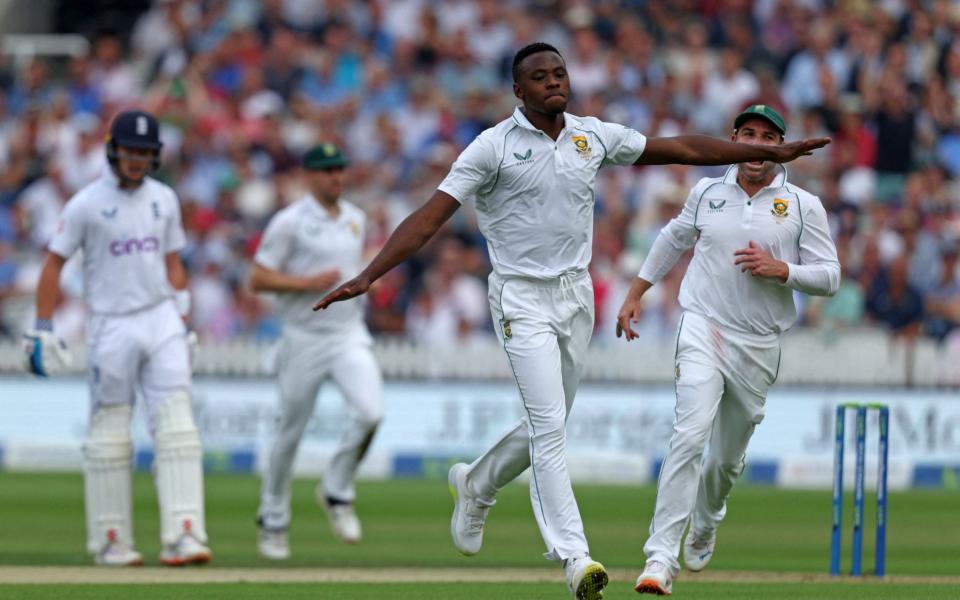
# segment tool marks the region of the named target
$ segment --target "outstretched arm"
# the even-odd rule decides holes
[[[830,138],[817,138],[776,145],[762,145],[731,142],[708,136],[698,135],[684,135],[675,137],[657,138],[648,138],[643,152],[634,164],[641,165],[680,164],[703,165],[721,165],[755,161],[789,162],[801,156],[811,155],[813,150],[823,147],[830,143]]]
[[[365,293],[371,284],[388,271],[409,257],[424,245],[453,214],[460,207],[460,203],[452,196],[438,189],[427,203],[407,217],[397,228],[387,241],[385,245],[366,268],[355,278],[343,284],[316,303],[314,310],[324,309],[334,302],[346,300]]]

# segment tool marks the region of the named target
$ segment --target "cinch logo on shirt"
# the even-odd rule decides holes
[[[149,236],[140,240],[136,239],[120,240],[112,241],[109,246],[110,253],[114,256],[121,256],[143,252],[147,253],[159,251],[159,239],[153,236]]]

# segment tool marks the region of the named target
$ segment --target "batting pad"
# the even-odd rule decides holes
[[[132,408],[129,404],[101,406],[91,417],[84,453],[85,504],[88,536],[87,549],[92,554],[97,554],[111,542],[121,542],[133,547],[131,484],[131,464],[132,444],[129,432]]]
[[[207,539],[204,518],[202,452],[198,433],[193,417],[190,396],[185,392],[178,392],[159,403],[156,414],[155,443],[155,477],[161,517],[161,539],[164,544],[173,544],[185,533],[190,533],[198,541],[205,543]]]

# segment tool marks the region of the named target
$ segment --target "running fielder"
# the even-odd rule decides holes
[[[659,480],[655,512],[644,549],[648,561],[636,584],[637,592],[669,595],[679,568],[678,560],[683,532],[690,524],[684,547],[684,563],[692,572],[704,569],[714,553],[717,528],[725,515],[727,498],[744,465],[745,450],[756,426],[762,421],[767,391],[777,378],[780,364],[779,336],[795,322],[794,289],[812,295],[833,295],[839,287],[840,267],[820,199],[787,181],[786,169],[772,162],[755,160],[732,166],[722,178],[703,178],[690,192],[682,212],[661,231],[619,311],[616,333],[630,341],[638,336],[629,325],[640,317],[642,295],[671,269],[684,251],[695,246],[694,257],[682,282],[679,299],[684,311],[678,330],[675,362],[676,408],[673,432]],[[732,141],[774,147],[783,145],[786,126],[783,117],[768,105],[752,105],[736,117]]]
[[[629,128],[590,117],[578,117],[565,112],[570,86],[564,61],[555,47],[537,42],[521,49],[513,59],[514,94],[522,103],[509,118],[482,133],[465,149],[429,201],[400,224],[376,258],[355,278],[339,287],[315,305],[319,309],[366,292],[372,282],[418,250],[465,201],[474,199],[480,228],[487,241],[493,269],[489,279],[489,296],[494,322],[517,383],[526,418],[503,435],[486,453],[471,464],[455,464],[448,475],[455,501],[451,532],[455,546],[468,556],[480,551],[484,521],[498,491],[532,465],[530,485],[532,507],[547,550],[545,558],[562,562],[570,594],[579,599],[599,599],[609,579],[602,565],[591,559],[566,465],[565,422],[574,399],[594,321],[593,289],[587,269],[591,256],[594,191],[597,171],[604,165],[664,164],[670,163],[723,164],[751,160],[790,161],[830,142],[825,138],[775,147],[737,144],[702,136],[650,139]]]
[[[65,345],[54,336],[52,322],[62,266],[78,249],[83,251],[83,288],[88,315],[86,334],[91,410],[84,455],[85,504],[87,523],[87,548],[98,565],[121,566],[142,564],[142,556],[135,550],[131,510],[131,414],[136,395],[145,403],[156,456],[154,472],[161,517],[162,564],[173,565],[208,562],[211,557],[205,530],[201,446],[192,411],[190,358],[184,319],[190,305],[186,274],[177,252],[185,245],[178,198],[171,188],[146,175],[158,166],[161,146],[158,121],[146,112],[130,111],[119,114],[112,123],[106,149],[110,168],[101,178],[80,190],[65,206],[58,229],[52,239],[38,285],[35,329],[24,334],[28,370],[42,376],[59,372],[70,359]]]
[[[278,309],[283,319],[283,333],[278,359],[278,376],[280,396],[280,425],[265,474],[258,517],[260,554],[268,559],[285,560],[290,554],[287,532],[291,518],[291,492],[292,466],[303,432],[313,411],[320,386],[329,377],[340,390],[352,411],[352,417],[345,425],[341,442],[316,490],[316,499],[327,512],[333,533],[347,543],[358,543],[363,533],[353,506],[355,497],[354,476],[383,416],[383,391],[380,371],[371,350],[372,340],[363,320],[363,304],[359,299],[343,303],[318,318],[310,310],[317,293],[327,291],[344,280],[343,274],[361,269],[366,215],[354,205],[341,199],[345,158],[333,144],[322,144],[305,153],[302,162],[309,195],[277,213],[268,224],[255,258],[250,280],[253,290],[278,293]]]

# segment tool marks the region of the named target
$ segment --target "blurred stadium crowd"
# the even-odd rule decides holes
[[[351,159],[346,196],[369,213],[369,251],[375,252],[398,222],[428,198],[462,148],[484,129],[507,116],[514,105],[509,66],[515,50],[534,40],[548,41],[563,50],[575,95],[569,111],[621,122],[654,137],[696,132],[728,137],[734,113],[752,100],[776,105],[788,114],[788,139],[832,135],[833,145],[788,167],[790,180],[820,196],[828,210],[844,270],[844,282],[836,297],[802,304],[802,325],[835,328],[879,326],[904,336],[946,339],[960,324],[960,2],[945,0],[758,0],[647,2],[640,0],[377,0],[156,0],[128,34],[106,29],[90,32],[90,52],[59,63],[45,58],[0,62],[0,310],[0,335],[15,336],[33,316],[29,309],[44,249],[64,202],[105,167],[103,139],[110,119],[120,109],[138,105],[162,119],[163,163],[157,176],[173,186],[181,198],[189,245],[184,257],[192,277],[194,326],[206,340],[271,339],[279,333],[268,299],[251,295],[244,280],[263,227],[275,210],[305,193],[298,180],[298,156],[319,139],[337,142]],[[463,343],[492,336],[484,279],[490,267],[470,210],[462,210],[426,252],[386,276],[368,299],[369,324],[376,333],[404,334],[425,343]],[[679,210],[691,185],[718,169],[649,167],[603,169],[597,189],[593,271],[596,287],[598,343],[610,342],[619,303],[661,226]],[[640,330],[659,339],[672,336],[679,313],[676,297],[683,270],[678,269],[651,294]],[[59,332],[73,338],[83,326],[78,286],[69,283],[56,319]]]

